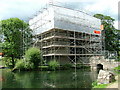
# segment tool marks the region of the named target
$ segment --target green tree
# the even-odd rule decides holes
[[[25,58],[27,62],[32,63],[33,63],[34,68],[38,68],[38,67],[40,63],[41,61],[42,63],[42,56],[40,51],[41,50],[35,47],[31,47],[33,48],[29,48],[25,53]]]
[[[113,26],[115,19],[111,18],[113,17],[102,15],[104,14],[96,14],[93,16],[101,20],[101,24],[104,25],[104,30],[102,30],[102,35],[106,38],[104,39],[105,43],[105,47],[104,45],[105,49],[105,50],[112,51],[117,51],[118,55],[119,53],[118,52],[120,51],[119,44],[120,46],[119,42],[119,38],[120,34],[119,30],[115,29],[115,27]]]
[[[3,39],[4,39],[2,46],[3,48],[2,47],[3,53],[4,53],[6,57],[11,57],[12,59],[12,67],[16,66],[15,65],[15,60],[13,59],[18,58],[20,59],[24,54],[25,53],[25,49],[27,49],[30,45],[30,43],[28,42],[32,41],[32,30],[30,29],[29,28],[27,23],[22,20],[21,20],[17,18],[9,18],[11,19],[2,20],[1,23],[0,21],[1,25],[0,31],[3,31],[1,32],[4,37]]]

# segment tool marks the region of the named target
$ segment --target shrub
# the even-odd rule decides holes
[[[24,70],[27,69],[25,70],[32,69],[33,69],[33,63],[28,62],[25,60],[21,59],[17,61],[15,65],[15,68],[14,69]]]
[[[15,65],[15,69],[21,69],[19,70],[25,69],[25,61],[22,59],[21,59],[17,61]]]
[[[95,81],[92,83],[92,87],[98,86],[97,85],[97,81]]]
[[[3,57],[2,60],[6,67],[13,68],[12,59],[11,57]],[[14,59],[15,63],[16,63],[18,59]]]
[[[33,62],[33,67],[36,68],[38,68],[40,61],[41,63],[42,57],[40,51],[38,48],[32,47],[33,48],[29,48],[25,53],[25,58],[28,62],[32,64]]]
[[[60,65],[58,61],[54,60],[53,60],[49,62],[49,66],[51,70],[55,70],[58,69],[58,68]]]
[[[24,68],[27,69],[33,69],[34,68],[34,64],[30,62],[25,62],[25,64]]]

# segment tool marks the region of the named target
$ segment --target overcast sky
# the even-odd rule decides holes
[[[26,21],[35,14],[36,14],[36,12],[40,10],[40,8],[44,6],[45,3],[49,1],[54,1],[52,0],[0,0],[0,19],[7,19],[13,17],[17,17],[21,19]],[[75,9],[82,10],[88,13],[93,14],[99,13],[110,16],[116,20],[114,25],[117,29],[118,27],[118,1],[120,0],[55,0],[56,3],[56,1],[61,3],[61,5],[70,7]]]

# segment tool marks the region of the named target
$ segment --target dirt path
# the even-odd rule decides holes
[[[117,81],[107,86],[107,88],[118,88],[119,87],[118,84],[118,76],[115,77],[115,78]],[[120,74],[119,76],[119,81],[120,79]],[[119,88],[119,90],[120,90],[120,89]]]
[[[108,86],[106,87],[108,88],[118,88],[118,82],[116,82],[112,84]]]

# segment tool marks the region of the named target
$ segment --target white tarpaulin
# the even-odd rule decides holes
[[[94,31],[95,30],[101,31],[100,30],[101,21],[98,19],[83,12],[76,10],[74,10],[66,8],[54,6],[52,6],[46,9],[41,13],[39,14],[29,21],[30,27],[33,31],[35,35],[42,33],[49,30],[53,28],[56,28],[65,30],[69,30],[73,31],[82,32],[93,34],[95,34]]]

